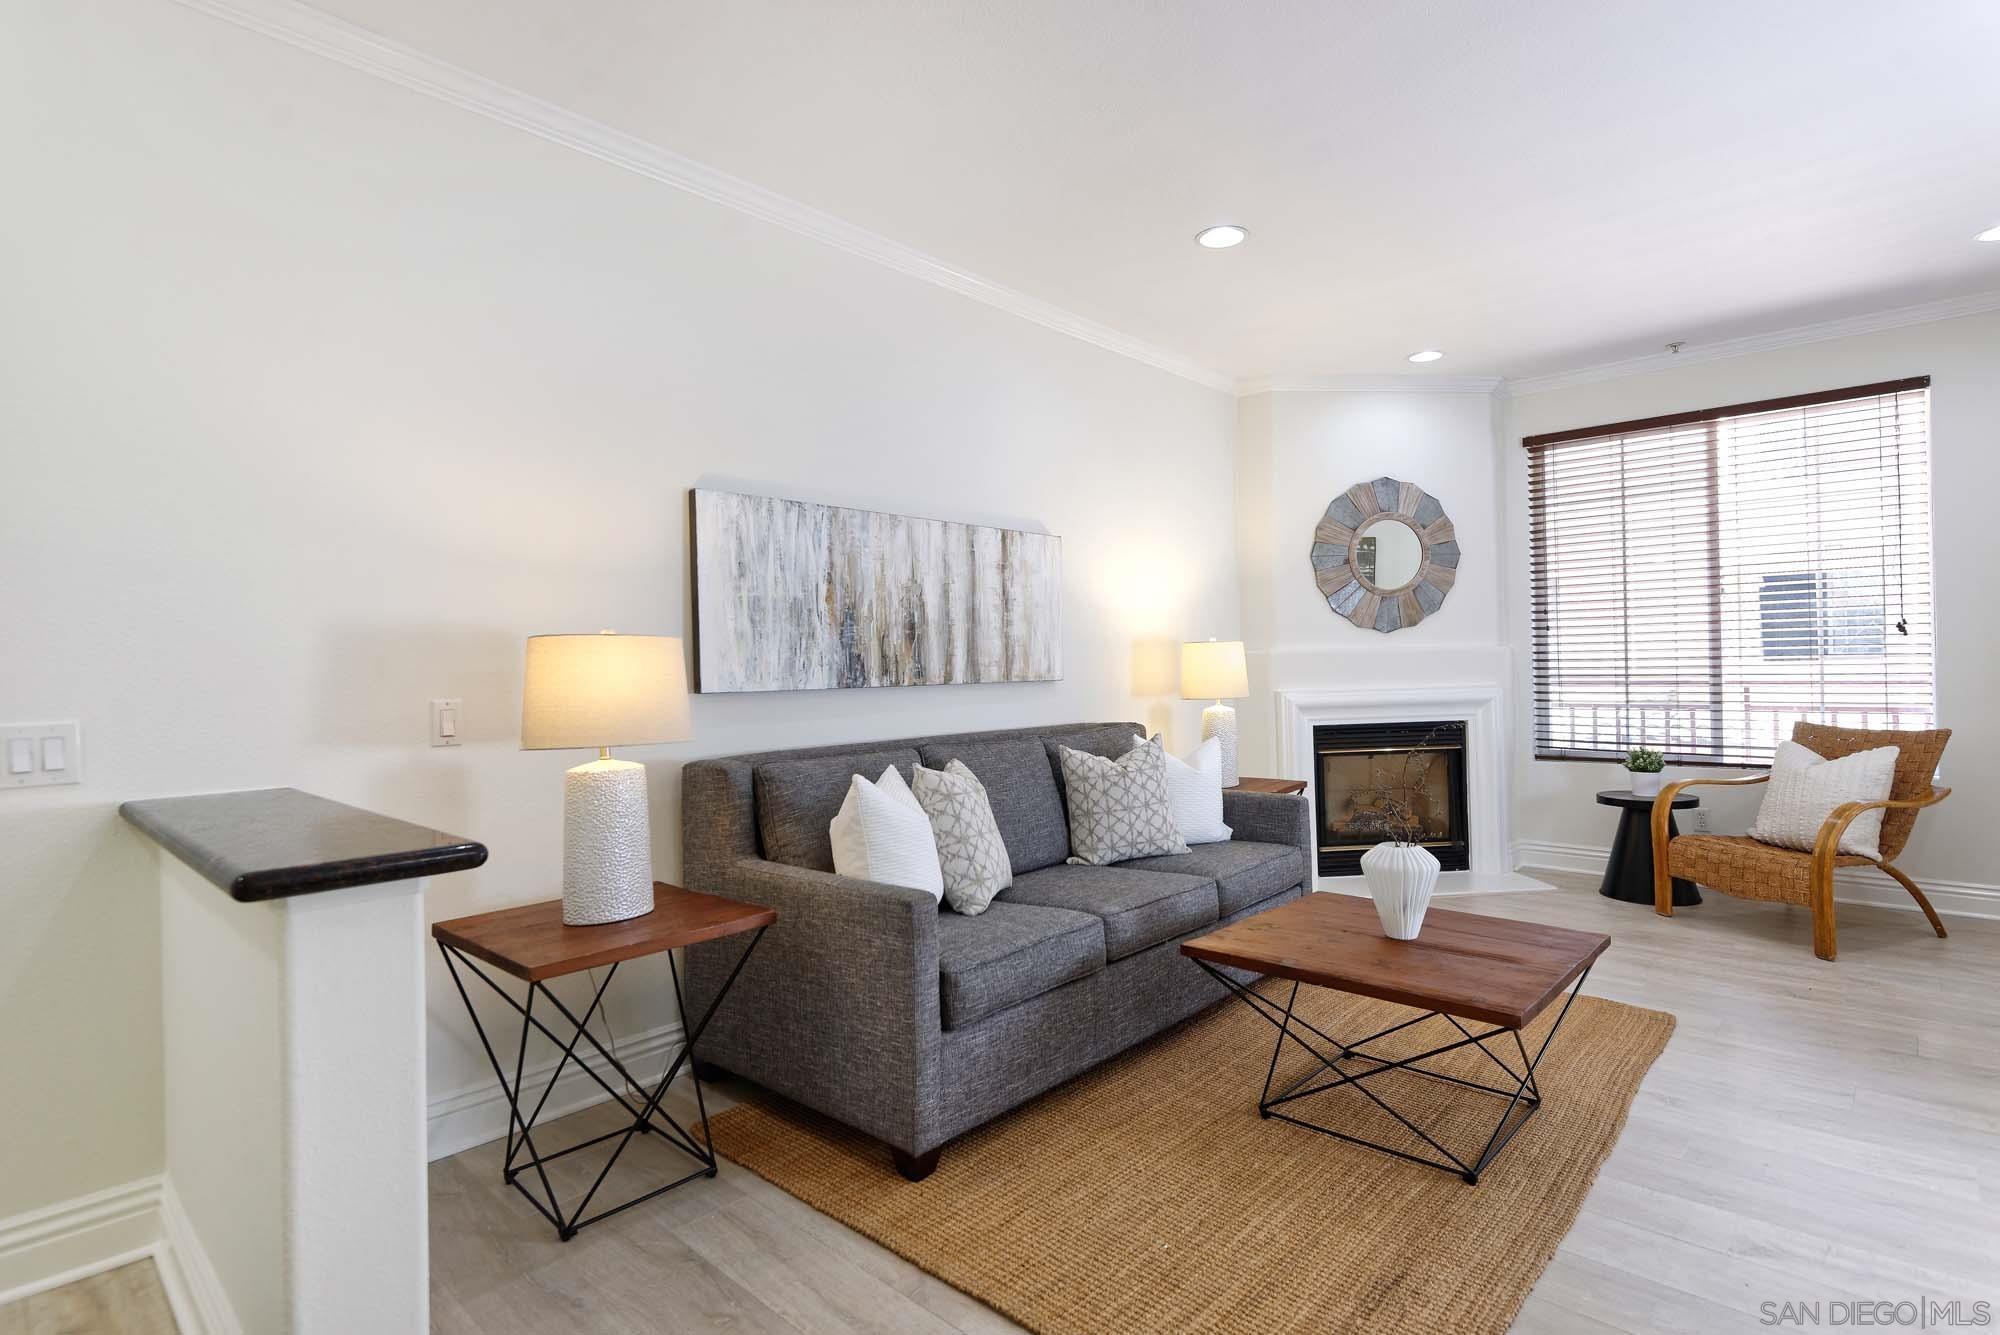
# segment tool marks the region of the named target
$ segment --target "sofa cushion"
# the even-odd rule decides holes
[[[1106,958],[1113,961],[1212,924],[1218,915],[1217,885],[1207,878],[1132,868],[1129,864],[1107,867],[1064,864],[1024,874],[996,901],[1051,907],[1092,914],[1103,921]]]
[[[921,746],[919,753],[925,767],[941,770],[954,758],[971,770],[984,787],[1015,875],[1062,862],[1069,854],[1068,832],[1062,800],[1048,764],[1044,746],[1039,738],[1013,738],[1001,740],[974,740]]]
[[[1117,761],[1064,747],[1061,752],[1071,837],[1071,863],[1102,866],[1148,856],[1168,855],[1189,851],[1175,821],[1162,744],[1155,739],[1134,747]]]
[[[1102,969],[1106,963],[1104,926],[1098,918],[1085,913],[1001,901],[974,918],[949,911],[939,914],[937,930],[942,1028],[949,1030],[968,1026],[992,1014]]]
[[[911,784],[915,797],[928,817],[940,861],[944,901],[960,914],[975,916],[985,911],[995,895],[1012,882],[1011,865],[984,786],[962,762],[953,760],[941,771],[918,765]]]
[[[1067,733],[1052,734],[1042,739],[1047,764],[1058,790],[1059,800],[1066,801],[1060,754],[1063,746],[1115,761],[1130,749],[1133,737],[1148,735],[1142,730],[1125,724],[1107,724]]]
[[[756,767],[753,778],[759,835],[765,857],[773,862],[831,872],[834,868],[829,827],[847,794],[851,778],[858,773],[872,780],[892,764],[907,781],[919,757],[913,748],[765,762]]]
[[[1303,850],[1291,845],[1238,841],[1228,841],[1194,846],[1189,853],[1145,858],[1118,864],[1116,869],[1138,869],[1212,878],[1217,885],[1219,914],[1227,915],[1309,880]]]

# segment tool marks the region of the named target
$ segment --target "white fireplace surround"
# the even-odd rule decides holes
[[[1510,865],[1511,838],[1504,691],[1498,684],[1445,684],[1390,688],[1378,687],[1283,689],[1274,692],[1277,763],[1282,776],[1307,781],[1309,798],[1313,792],[1314,727],[1372,723],[1462,721],[1465,725],[1466,814],[1470,864],[1467,872],[1443,874],[1439,893],[1548,888],[1545,883],[1514,873]],[[1318,889],[1358,889],[1360,877],[1316,877]]]

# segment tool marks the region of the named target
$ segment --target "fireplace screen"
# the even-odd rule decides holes
[[[1362,852],[1406,827],[1420,843],[1431,849],[1444,869],[1463,869],[1469,864],[1465,825],[1464,724],[1413,723],[1315,727],[1315,793],[1319,824],[1319,859],[1321,875],[1356,874]]]

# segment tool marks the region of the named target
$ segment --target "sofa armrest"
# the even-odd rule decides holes
[[[1225,789],[1223,793],[1223,821],[1230,826],[1234,840],[1287,844],[1300,848],[1305,861],[1304,885],[1310,891],[1317,866],[1317,841],[1313,832],[1312,803],[1306,794],[1288,795],[1253,792],[1241,792]]]
[[[940,1038],[937,900],[929,893],[746,857],[725,865],[717,882],[691,888],[773,908],[778,913],[701,1040],[701,1058],[907,1150],[917,1150],[918,1112],[933,1091]],[[687,1010],[697,1017],[705,1010],[742,952],[742,942],[727,939],[687,949]]]

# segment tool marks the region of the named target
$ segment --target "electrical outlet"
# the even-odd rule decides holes
[[[1709,833],[1708,812],[1703,808],[1697,808],[1693,815],[1693,823],[1695,831],[1699,833]]]
[[[462,699],[456,698],[435,699],[430,700],[430,746],[435,747],[457,747],[461,745],[462,713]]]

